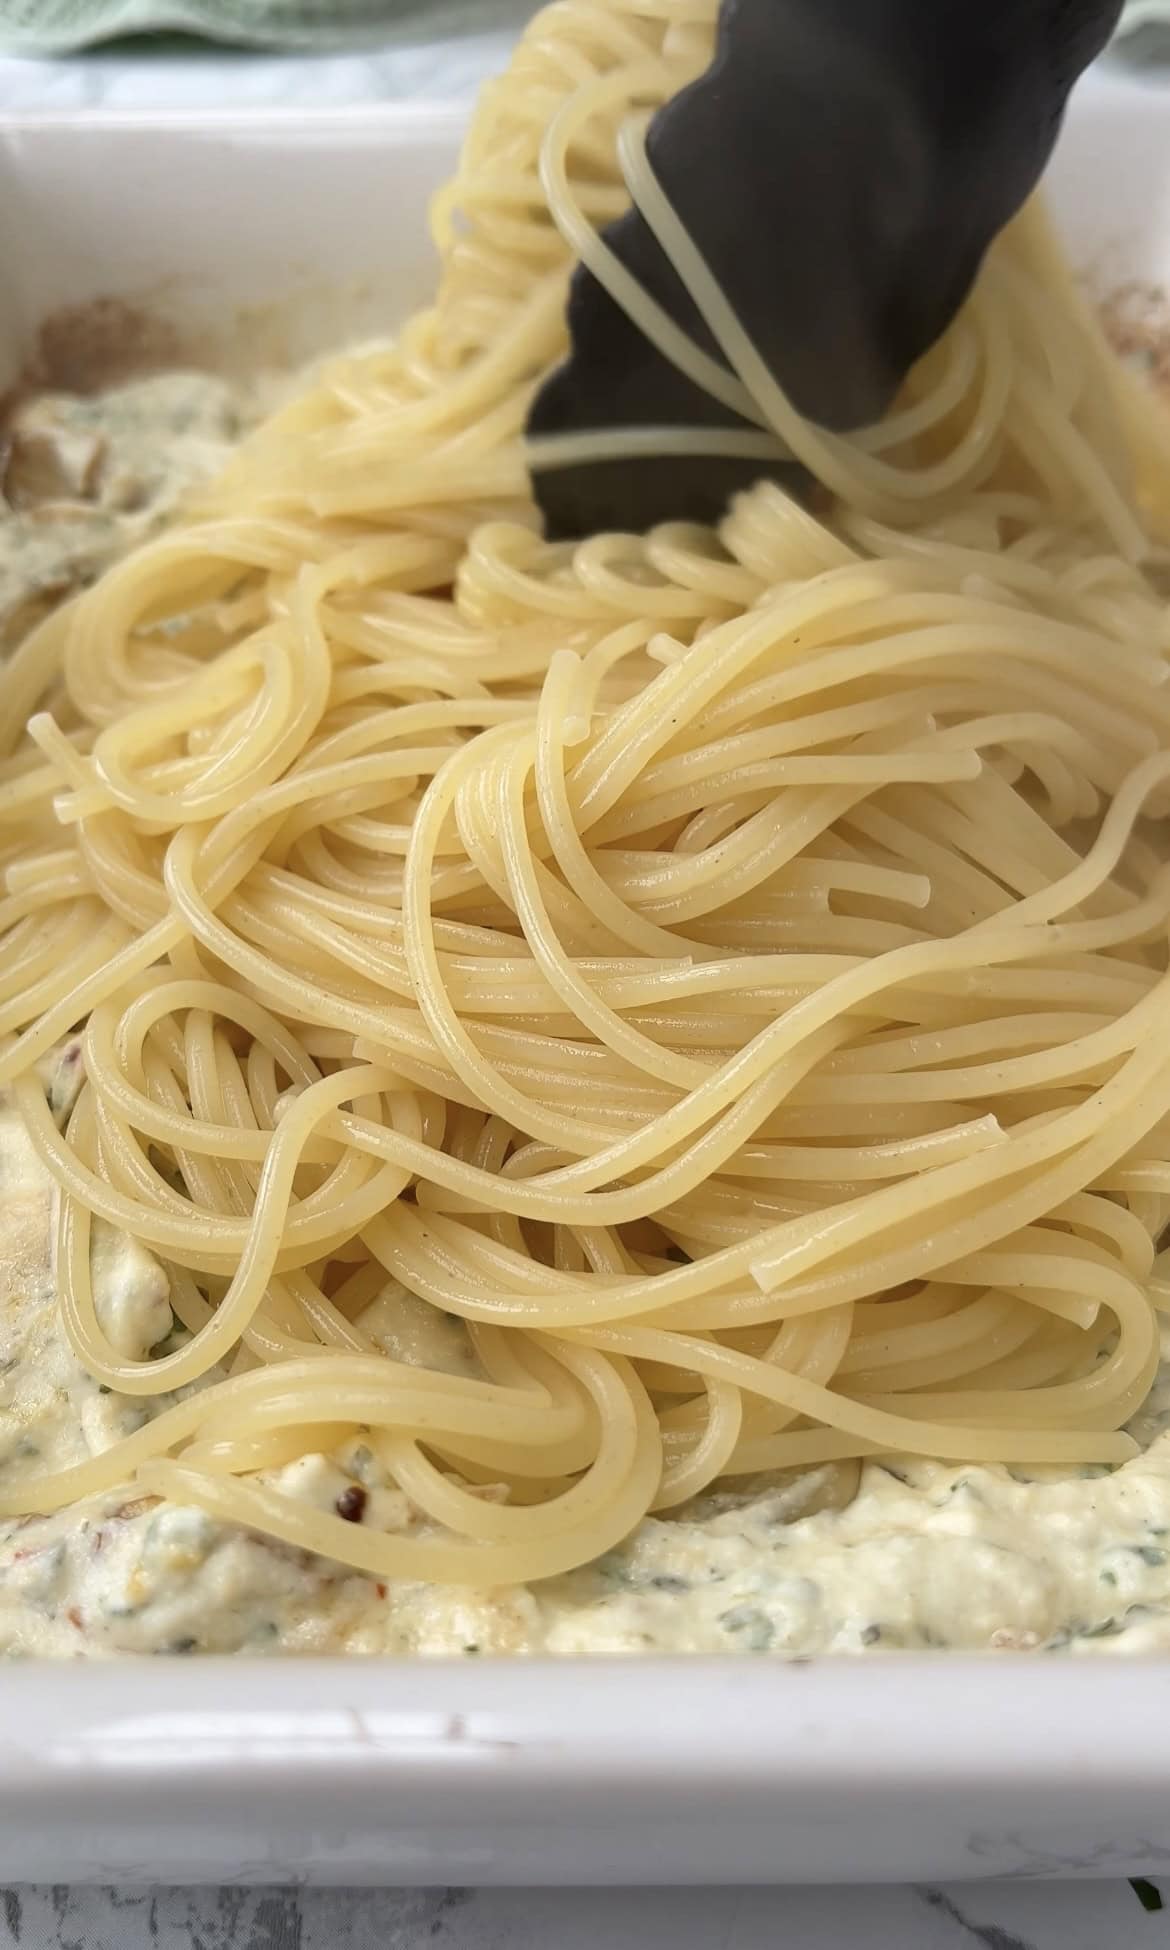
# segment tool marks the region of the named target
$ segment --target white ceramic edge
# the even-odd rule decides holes
[[[467,113],[454,103],[412,103],[348,112],[86,115],[0,116],[0,390],[18,376],[35,352],[40,325],[112,296],[173,336],[179,358],[231,370],[294,364],[352,338],[385,333],[433,293],[437,271],[428,225],[429,196],[453,168]]]
[[[904,1657],[788,1664],[769,1661],[523,1662],[170,1661],[0,1666],[0,1879],[22,1881],[500,1883],[823,1881],[1146,1873],[1170,1867],[1170,1767],[1160,1729],[1170,1692],[1170,1663]],[[1170,272],[1170,104],[1147,87],[1107,78],[1087,91],[1055,183],[1065,224],[1105,270]],[[403,148],[452,141],[463,111],[446,104],[292,114],[0,116],[0,177],[50,143],[93,143],[152,134],[245,136],[254,154],[264,149]],[[1120,231],[1108,189],[1111,180],[1146,180]]]
[[[206,130],[214,134],[240,128],[255,136],[269,130],[280,137],[291,131],[311,141],[314,136],[372,132],[386,142],[409,140],[418,129],[447,121],[452,128],[465,129],[469,116],[468,104],[455,98],[438,97],[381,103],[370,101],[316,108],[300,104],[277,103],[248,107],[237,106],[153,109],[147,106],[66,108],[0,110],[0,131],[40,132],[67,129],[103,134],[128,129]]]
[[[19,1666],[0,1680],[0,1877],[22,1880],[487,1883],[827,1882],[1156,1873],[1170,1865],[1170,1772],[1158,1732],[1170,1699],[1170,1665],[1149,1663],[894,1657],[791,1664],[771,1661],[539,1662],[136,1662],[104,1667]]]

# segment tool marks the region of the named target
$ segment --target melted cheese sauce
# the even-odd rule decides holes
[[[535,1586],[486,1593],[408,1583],[387,1585],[125,1487],[52,1517],[0,1523],[0,1655],[69,1657],[164,1653],[607,1654],[698,1652],[796,1655],[926,1647],[1133,1652],[1170,1648],[1170,1342],[1162,1374],[1137,1430],[1145,1453],[1119,1470],[1043,1471],[899,1461],[835,1468],[712,1498],[668,1519],[648,1519],[623,1547],[579,1572]],[[63,1467],[102,1450],[168,1404],[104,1392],[74,1359],[59,1324],[51,1262],[52,1189],[12,1108],[0,1102],[0,1482]],[[98,1223],[93,1250],[94,1295],[107,1333],[136,1359],[177,1336],[162,1267],[134,1241]],[[357,1507],[362,1522],[390,1531],[414,1531],[417,1515],[360,1442],[333,1456],[308,1456],[273,1476],[283,1492],[324,1508]],[[395,1308],[395,1357],[473,1372],[462,1328],[421,1305],[412,1331]],[[66,1116],[81,1078],[80,1051],[68,1044],[45,1069],[46,1090],[57,1117]],[[376,1298],[361,1320],[376,1339],[387,1311]]]

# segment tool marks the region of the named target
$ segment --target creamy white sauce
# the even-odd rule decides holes
[[[85,585],[132,544],[158,528],[192,489],[218,473],[253,413],[237,389],[207,374],[181,372],[160,374],[89,398],[63,394],[43,395],[18,408],[8,421],[0,449],[0,645],[12,640],[64,596]]]
[[[124,1486],[50,1517],[0,1523],[0,1655],[65,1657],[207,1652],[416,1654],[732,1652],[791,1656],[922,1647],[1133,1652],[1170,1648],[1170,1340],[1161,1377],[1135,1431],[1146,1446],[1141,1456],[1117,1471],[1034,1471],[902,1461],[864,1466],[856,1495],[849,1472],[826,1470],[747,1493],[717,1495],[678,1517],[646,1520],[625,1546],[579,1572],[532,1587],[486,1593],[400,1582],[387,1585]],[[73,1356],[59,1320],[52,1267],[52,1190],[14,1110],[0,1102],[0,1485],[65,1467],[103,1450],[167,1404],[102,1391]],[[175,1332],[162,1267],[137,1244],[99,1224],[92,1255],[95,1301],[106,1330],[128,1357],[140,1359]],[[361,1444],[333,1457],[307,1456],[272,1476],[282,1493],[327,1510],[357,1484],[366,1492],[361,1521],[384,1531],[413,1532],[417,1515]],[[470,1372],[461,1328],[420,1305],[417,1326],[375,1299],[362,1321],[377,1339],[380,1319],[394,1320],[394,1354]],[[43,1068],[49,1100],[62,1118],[77,1091],[81,1064],[72,1044]]]

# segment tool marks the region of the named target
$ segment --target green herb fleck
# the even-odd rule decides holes
[[[1162,1895],[1155,1884],[1144,1878],[1130,1878],[1130,1885],[1145,1911],[1149,1913],[1157,1913],[1162,1911],[1164,1907]]]
[[[773,1622],[760,1609],[749,1606],[740,1606],[721,1614],[718,1621],[729,1633],[742,1636],[749,1651],[766,1651],[772,1646],[775,1630]]]

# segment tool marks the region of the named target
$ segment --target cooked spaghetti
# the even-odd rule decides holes
[[[31,632],[2,679],[0,1073],[59,1192],[55,1261],[63,1323],[78,1359],[111,1391],[175,1402],[87,1463],[6,1487],[0,1514],[53,1510],[124,1480],[375,1574],[497,1585],[566,1571],[720,1479],[891,1452],[1028,1463],[1119,1463],[1157,1363],[1158,1241],[1170,1214],[1170,880],[1153,823],[1170,803],[1170,630],[1158,584],[1166,435],[1114,368],[1033,208],[997,246],[965,311],[879,428],[845,439],[801,422],[754,354],[652,180],[639,133],[647,111],[703,68],[712,48],[715,0],[558,0],[480,105],[458,178],[436,207],[440,297],[389,349],[339,359],[258,433],[189,516]],[[532,388],[564,352],[566,278],[583,257],[664,351],[744,413],[747,433],[627,429],[535,450],[522,437]],[[833,497],[821,520],[764,484],[736,502],[719,533],[678,525],[569,546],[542,542],[527,489],[530,467],[670,448],[800,456]],[[163,1261],[183,1335],[157,1358],[127,1359],[100,1322],[90,1269],[94,1219],[124,1229]],[[271,1473],[360,1432],[425,1521],[421,1534],[390,1535],[282,1496]],[[608,257],[598,231],[635,197],[726,353],[726,369],[683,340]],[[82,1022],[85,1082],[60,1128],[42,1085],[42,1059]],[[355,1321],[376,1292],[412,1326],[416,1358],[389,1359]],[[428,1363],[425,1318],[467,1323],[472,1372]]]

